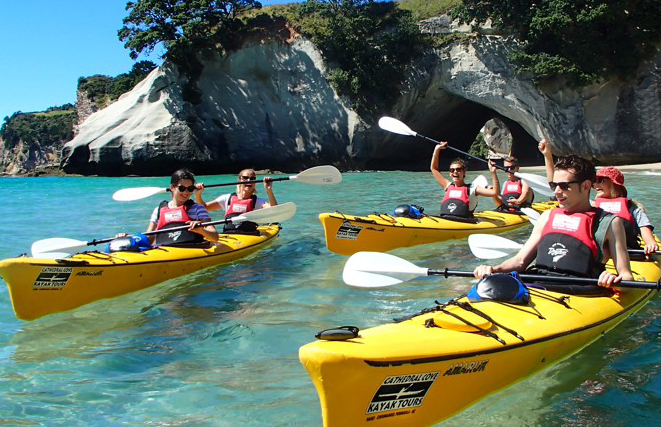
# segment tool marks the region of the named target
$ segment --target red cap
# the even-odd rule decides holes
[[[622,173],[618,168],[614,167],[605,167],[597,171],[596,176],[601,177],[609,178],[614,184],[624,187],[624,177]]]

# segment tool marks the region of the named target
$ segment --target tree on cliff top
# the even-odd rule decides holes
[[[583,85],[614,75],[624,79],[631,78],[641,62],[656,52],[656,44],[661,41],[661,1],[657,0],[464,0],[455,13],[463,22],[485,23],[491,17],[495,26],[511,33],[522,42],[522,48],[510,57],[520,71],[531,72],[537,81],[562,75],[575,85]]]
[[[172,59],[187,57],[190,51],[213,45],[219,41],[212,36],[234,27],[237,23],[237,14],[249,8],[261,8],[261,3],[256,0],[138,0],[127,2],[126,7],[129,14],[123,21],[124,26],[118,31],[119,39],[125,43],[125,47],[130,50],[130,57],[135,60],[143,52],[150,53],[158,43],[163,43],[167,49],[166,56]]]

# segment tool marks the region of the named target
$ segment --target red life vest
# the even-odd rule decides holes
[[[233,192],[230,196],[228,207],[226,211],[225,218],[227,219],[238,216],[244,213],[249,212],[254,210],[257,202],[257,196],[253,194],[249,199],[241,199]],[[235,224],[231,222],[226,223],[223,228],[223,233],[254,234],[259,234],[256,223],[249,221],[245,221],[238,224]]]
[[[444,197],[441,203],[441,208],[440,215],[448,215],[464,217],[470,217],[472,213],[469,207],[469,195],[470,185],[466,185],[458,187],[453,183],[451,183],[446,189]]]
[[[186,201],[183,205],[172,208],[169,207],[169,201],[165,200],[160,203],[159,207],[156,230],[176,227],[186,225],[186,222],[192,220],[186,211],[195,203],[191,200]],[[178,230],[168,233],[155,234],[155,245],[170,245],[196,243],[200,243],[204,241],[204,236],[187,230]]]
[[[586,277],[593,277],[603,270],[602,258],[602,250],[595,239],[595,233],[602,211],[595,209],[585,212],[570,214],[566,214],[562,208],[555,208],[551,210],[550,215],[543,229],[537,253],[536,267],[545,269],[549,271]]]
[[[257,197],[256,195],[252,195],[249,199],[239,199],[235,192],[230,195],[229,205],[224,216],[228,219],[229,215],[236,216],[248,212],[253,211],[255,208]]]
[[[512,202],[517,200],[522,194],[522,185],[521,180],[513,181],[509,180],[504,183],[502,191],[502,199],[504,203]]]
[[[629,209],[631,203],[630,199],[623,197],[609,199],[598,197],[595,200],[595,206],[600,208],[614,215],[618,216],[624,220],[623,222],[627,238],[627,246],[631,248],[637,248],[640,246],[638,242],[638,235],[640,232],[635,219]]]

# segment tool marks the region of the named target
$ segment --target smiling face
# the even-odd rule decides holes
[[[449,168],[449,173],[451,178],[455,185],[461,186],[464,185],[464,181],[466,172],[465,165],[458,163],[453,162]]]
[[[597,197],[606,198],[612,198],[616,197],[614,194],[615,187],[611,179],[604,177],[598,177],[592,187],[596,190]]]
[[[183,179],[174,184],[170,184],[170,189],[172,193],[172,197],[175,202],[177,206],[181,206],[190,198],[194,191],[190,189],[194,187],[194,181],[187,179]]]
[[[576,177],[571,169],[569,170],[556,169],[554,172],[553,181],[558,184],[553,192],[558,201],[558,205],[566,211],[571,212],[575,212],[585,207],[586,203],[589,205],[589,192],[591,187],[591,183],[588,179],[578,183]]]
[[[249,198],[255,190],[255,183],[249,183],[245,184],[241,184],[237,185],[237,193],[245,193]],[[244,169],[239,173],[238,180],[241,181],[248,181],[256,179],[256,172],[252,169]]]
[[[504,160],[504,164],[503,162],[504,167],[508,169],[508,176],[509,180],[513,181],[517,179],[513,173],[518,172],[519,168],[518,163],[506,160]]]

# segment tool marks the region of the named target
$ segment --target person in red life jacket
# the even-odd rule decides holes
[[[593,186],[597,193],[594,205],[622,218],[627,238],[627,247],[639,249],[638,235],[642,237],[645,253],[650,253],[659,250],[653,231],[653,226],[643,209],[627,197],[627,191],[624,185],[624,177],[619,169],[612,167],[607,167],[599,170],[596,174],[596,179]],[[539,149],[544,155],[547,177],[553,169],[553,154],[548,141],[544,140],[539,143]]]
[[[154,245],[185,245],[202,243],[206,240],[214,242],[218,240],[218,233],[213,225],[199,227],[200,223],[210,220],[210,216],[204,206],[194,202],[190,198],[195,189],[195,178],[192,172],[186,169],[179,169],[171,177],[170,191],[172,195],[171,200],[163,200],[152,214],[147,231],[157,230],[189,225],[188,230],[179,230],[168,233],[161,233],[149,237]]]
[[[616,285],[621,280],[633,280],[626,244],[626,236],[622,219],[590,205],[590,191],[596,178],[596,171],[591,162],[575,155],[559,157],[555,164],[553,179],[549,184],[553,190],[559,206],[543,213],[532,231],[531,235],[518,254],[496,266],[481,265],[475,268],[474,273],[475,277],[480,278],[485,275],[515,271],[523,272],[536,257],[535,269],[541,273],[578,276],[598,278],[599,285],[609,287]],[[604,265],[609,258],[613,259],[617,274],[605,270]]]
[[[277,205],[278,204],[273,192],[273,182],[270,177],[266,177],[262,180],[269,200],[257,197],[255,182],[249,182],[245,184],[237,184],[235,193],[224,194],[209,202],[205,202],[202,198],[202,193],[204,189],[204,184],[199,182],[196,186],[196,201],[204,206],[207,210],[211,211],[222,209],[225,213],[225,218],[228,219],[242,214],[251,211]],[[237,225],[232,223],[225,224],[223,231],[225,233],[258,234],[257,225],[253,222],[246,221]],[[244,169],[239,174],[238,181],[256,181],[256,172],[252,169]]]
[[[524,207],[528,207],[531,205],[534,195],[532,190],[528,184],[514,175],[519,170],[518,159],[511,156],[504,159],[504,166],[508,171],[508,180],[502,186],[502,193],[493,198],[498,210],[515,212]]]
[[[645,253],[650,253],[658,250],[659,248],[653,231],[653,227],[648,217],[643,209],[627,197],[628,193],[624,184],[624,177],[622,173],[618,168],[612,167],[605,167],[596,172],[597,177],[593,187],[596,191],[596,197],[594,205],[622,218],[624,221],[625,230],[627,234],[627,243],[630,248],[639,248],[638,235],[642,237]]]
[[[466,164],[464,160],[459,158],[453,160],[449,169],[450,180],[445,177],[438,168],[440,151],[446,148],[447,142],[443,141],[435,147],[432,157],[430,169],[434,177],[445,191],[445,195],[441,203],[441,216],[454,216],[466,218],[471,218],[477,205],[477,196],[494,197],[500,193],[500,185],[496,173],[496,169],[490,161],[489,165],[489,169],[492,175],[493,185],[488,188],[477,186],[471,191],[472,184],[465,182],[466,168]]]

